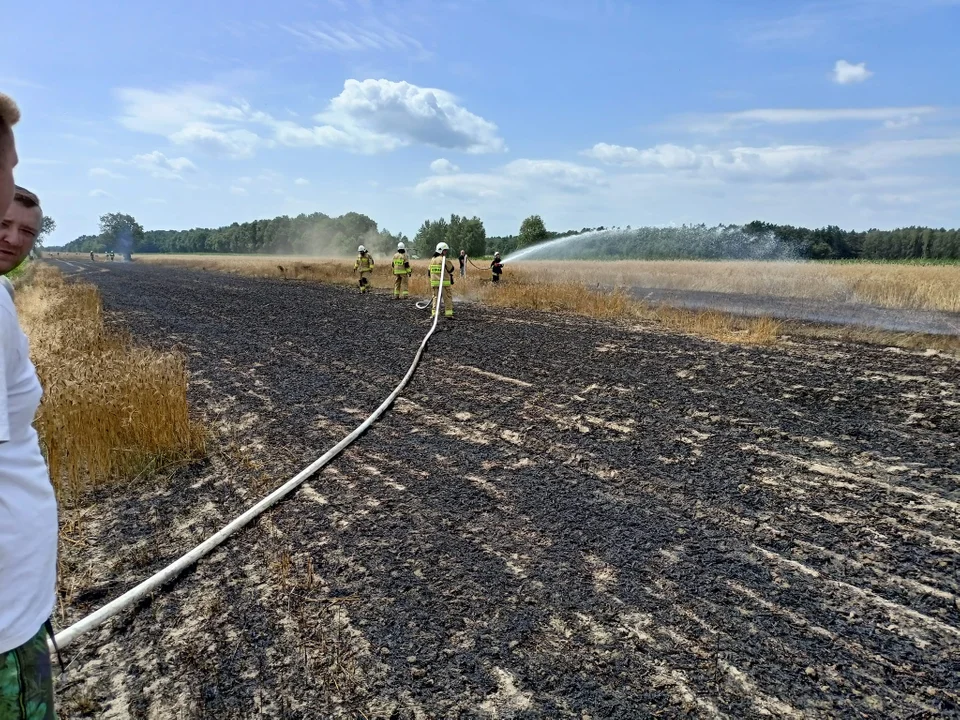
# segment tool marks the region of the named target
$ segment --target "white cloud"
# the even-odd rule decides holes
[[[528,197],[541,191],[567,195],[602,186],[606,183],[605,175],[601,170],[565,161],[519,159],[488,173],[467,173],[437,174],[424,179],[415,188],[417,194],[447,196],[470,199],[500,197],[507,198]]]
[[[193,171],[197,169],[194,163],[186,157],[169,158],[159,151],[134,156],[130,162],[135,166],[150,173],[154,177],[163,179],[182,180],[182,173]]]
[[[708,149],[701,147],[684,147],[673,145],[661,145],[645,149],[599,143],[582,154],[608,164],[639,168],[668,171],[693,171],[705,176],[723,176],[729,179],[743,177],[787,180],[805,178],[825,172],[832,153],[830,148],[822,146],[787,145],[763,147],[736,147],[720,149]]]
[[[310,181],[308,179],[300,177],[295,179],[294,184],[298,186],[305,186],[310,184]]]
[[[884,127],[888,129],[902,129],[920,124],[921,118],[917,115],[907,115],[898,119],[891,119],[884,122]]]
[[[261,141],[258,135],[246,129],[236,129],[222,130],[207,123],[192,122],[168,137],[174,144],[189,146],[217,157],[240,158],[250,158]]]
[[[605,183],[575,192],[559,192],[538,181],[523,183],[512,177],[506,184],[499,172],[426,177],[411,201],[417,203],[415,217],[448,212],[474,213],[482,217],[491,235],[515,231],[521,219],[532,212],[540,213],[552,231],[599,225],[663,225],[667,223],[742,223],[759,218],[777,218],[778,222],[814,227],[833,224],[852,229],[914,225],[947,226],[956,215],[960,186],[951,178],[883,171],[844,177],[816,177],[804,182],[787,183],[743,177],[736,183],[690,171],[639,170],[608,172]],[[849,199],[858,192],[863,199],[854,207]],[[907,196],[916,200],[916,205],[905,205]],[[952,198],[953,208],[940,207]]]
[[[504,141],[497,135],[497,126],[462,107],[455,96],[443,90],[420,87],[409,83],[367,79],[363,81],[346,80],[342,93],[332,100],[327,111],[317,118],[346,129],[357,127],[376,133],[396,138],[403,144],[418,143],[476,153],[505,151]]]
[[[345,54],[367,52],[411,52],[421,59],[426,59],[430,55],[417,39],[376,19],[368,19],[362,25],[344,22],[339,24],[323,23],[291,25],[280,25],[282,29],[299,39],[305,47],[311,50],[332,52]]]
[[[641,150],[635,148],[601,143],[597,143],[594,147],[583,152],[585,156],[590,157],[605,163],[627,166],[644,166],[651,167],[658,166],[670,169],[697,168],[701,163],[701,159],[697,152],[687,148],[669,144],[659,145],[649,149]]]
[[[89,169],[88,176],[93,177],[102,177],[114,179],[125,179],[124,175],[117,173],[105,168],[99,167]]]
[[[841,59],[836,62],[833,71],[833,79],[835,83],[844,85],[864,82],[872,76],[873,72],[868,70],[865,63],[852,64],[845,60]]]
[[[707,179],[793,182],[836,177],[860,178],[865,170],[886,168],[921,160],[960,155],[960,137],[876,142],[857,146],[795,145],[786,144],[757,147],[740,146],[707,148],[702,146],[684,147],[672,145],[662,145],[647,149],[599,143],[581,154],[610,165],[670,173],[678,173]]]
[[[399,139],[367,131],[355,126],[348,131],[328,125],[307,128],[288,121],[280,121],[275,124],[275,138],[278,143],[291,147],[326,147],[339,148],[359,153],[372,154],[394,150],[403,144]]]
[[[291,120],[279,120],[267,113],[255,110],[244,100],[225,101],[226,91],[213,86],[193,85],[162,92],[137,89],[118,89],[117,94],[123,106],[120,122],[130,130],[164,136],[173,143],[222,157],[248,158],[259,148],[280,144],[293,147],[328,147],[368,154],[390,151],[407,145],[421,144],[473,153],[499,152],[507,150],[495,124],[467,110],[452,93],[438,89],[421,87],[405,82],[353,79],[345,81],[343,91],[331,100],[326,110],[315,117],[316,126],[305,127]],[[273,138],[262,137],[263,127]]]
[[[502,169],[505,176],[545,183],[559,189],[577,190],[586,187],[604,184],[604,173],[598,169],[564,161],[519,159],[508,164]]]
[[[498,174],[474,173],[462,173],[450,175],[435,175],[421,181],[415,188],[415,192],[421,195],[433,195],[443,197],[449,196],[468,199],[478,199],[500,197],[511,197],[524,188],[515,180]]]
[[[850,108],[790,108],[780,109],[768,108],[754,109],[723,114],[690,116],[681,119],[680,123],[690,132],[719,132],[760,125],[796,125],[841,122],[883,122],[898,121],[908,117],[919,117],[939,112],[936,106],[907,106],[902,107]],[[678,123],[672,123],[673,128]]]
[[[249,193],[245,188],[238,186],[230,186],[229,190],[231,194],[239,196],[245,196]]]
[[[465,109],[454,95],[439,89],[420,87],[409,83],[367,79],[362,81],[353,79],[345,81],[343,91],[329,103],[328,108],[314,119],[324,124],[309,128],[290,122],[275,122],[276,138],[282,145],[336,147],[356,152],[371,154],[414,144],[420,144],[475,153],[501,152],[506,149],[495,124]]]
[[[852,163],[860,167],[869,168],[889,167],[920,160],[944,158],[960,155],[960,136],[952,137],[874,142],[850,150],[849,154]]]
[[[119,122],[130,130],[167,136],[180,130],[194,122],[239,123],[250,119],[253,111],[243,102],[224,103],[219,100],[227,93],[224,89],[209,85],[188,85],[166,91],[157,91],[130,88],[118,89],[116,94],[123,107]]]
[[[430,163],[430,167],[431,171],[436,174],[450,174],[459,172],[460,168],[456,165],[445,158],[439,158]]]
[[[98,188],[92,190],[88,193],[89,197],[96,198],[111,198],[112,195],[106,191]]]
[[[134,131],[164,136],[176,144],[193,147],[217,156],[240,158],[250,157],[262,141],[260,137],[242,125],[270,123],[273,119],[267,114],[254,110],[243,100],[223,101],[227,93],[225,89],[207,85],[188,85],[166,91],[126,88],[115,91],[123,107],[119,121],[125,127]]]

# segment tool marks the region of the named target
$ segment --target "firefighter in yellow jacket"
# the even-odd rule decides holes
[[[359,289],[362,294],[368,292],[370,285],[367,275],[371,274],[374,266],[374,262],[372,256],[368,253],[363,245],[360,245],[358,249],[358,256],[355,263],[354,272],[359,271],[360,275],[359,284]]]
[[[454,283],[454,264],[448,257],[449,247],[446,243],[442,242],[436,246],[436,252],[430,262],[429,271],[430,281],[433,292],[431,311],[431,318],[439,311],[437,294],[442,290],[442,303],[446,317],[453,317],[454,312],[451,287]],[[441,268],[443,273],[442,289],[441,286]]]
[[[394,293],[395,299],[407,298],[409,294],[409,277],[412,271],[406,252],[405,244],[402,242],[398,242],[397,251],[393,258],[393,271],[395,278],[395,282]]]

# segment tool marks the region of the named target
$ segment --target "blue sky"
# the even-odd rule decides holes
[[[624,1],[620,0],[275,0],[269,3],[207,2],[122,3],[56,1],[16,5],[17,28],[0,47],[0,86],[21,104],[19,183],[36,191],[59,226],[50,245],[96,231],[100,213],[130,212],[148,229],[212,226],[282,214],[364,212],[389,229],[413,235],[423,219],[456,213],[482,216],[490,235],[515,232],[524,216],[539,212],[552,230],[601,225],[744,222],[754,219],[808,225],[836,224],[857,229],[915,224],[960,227],[960,0],[737,0]]]

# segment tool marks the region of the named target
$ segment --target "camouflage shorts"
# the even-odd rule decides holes
[[[25,644],[5,653],[0,653],[0,720],[55,720],[52,671],[47,644],[47,633],[45,628],[41,627],[37,634]]]

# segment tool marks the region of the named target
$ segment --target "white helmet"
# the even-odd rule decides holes
[[[365,253],[366,251],[366,250],[365,246],[361,245],[358,248],[358,252],[361,253]]]
[[[445,251],[449,251],[449,247],[447,243],[443,242],[439,242],[436,247],[436,251],[438,254]]]
[[[402,242],[398,242],[397,249],[398,250],[405,250],[405,244]]]

